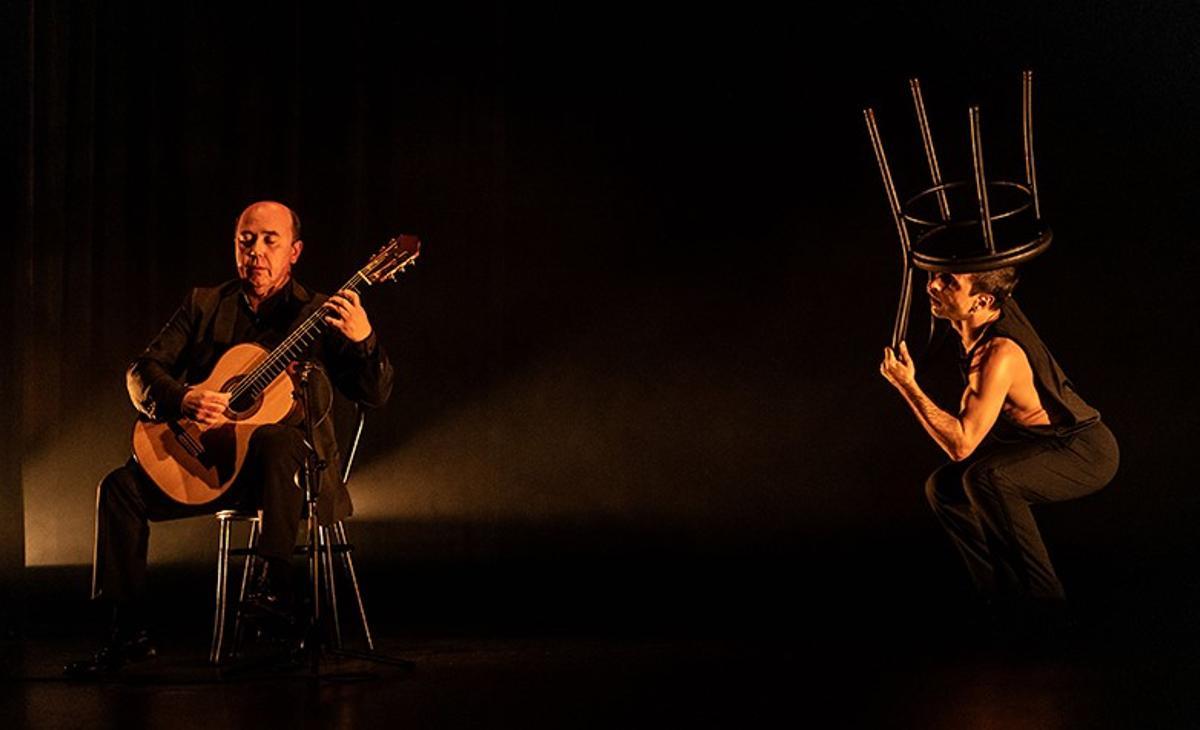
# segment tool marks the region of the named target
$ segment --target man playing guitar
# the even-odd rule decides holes
[[[321,365],[334,385],[349,398],[370,407],[382,405],[390,395],[394,372],[355,290],[347,288],[329,297],[309,291],[290,276],[304,248],[298,216],[284,204],[265,200],[248,206],[237,219],[233,244],[238,278],[217,287],[193,289],[167,324],[126,372],[131,401],[145,419],[182,423],[193,429],[213,429],[238,418],[229,390],[188,386],[210,375],[222,354],[240,343],[256,343],[270,350],[283,343],[296,326],[319,310],[325,325],[303,356]],[[174,500],[148,476],[149,465],[134,459],[107,475],[98,486],[92,596],[114,609],[112,632],[105,646],[89,658],[67,665],[67,675],[86,678],[115,671],[126,663],[156,655],[146,629],[145,586],[149,522],[206,514],[233,507],[262,510],[262,526],[249,609],[285,616],[290,598],[289,564],[305,497],[295,479],[304,457],[303,414],[293,412],[279,422],[254,427],[233,482],[209,502],[198,504]],[[352,509],[346,487],[327,478],[318,503],[318,519],[327,525],[349,516]],[[323,418],[315,429],[314,446],[331,474],[337,474],[337,452],[331,419]]]

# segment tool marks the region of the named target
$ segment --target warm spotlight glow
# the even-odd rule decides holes
[[[52,433],[45,434],[41,444],[27,455],[23,464],[23,489],[25,508],[25,549],[27,567],[91,565],[94,534],[95,489],[98,483],[108,472],[122,465],[130,457],[130,440],[134,416],[123,390],[113,389],[92,406],[78,410],[73,418],[60,424]],[[215,550],[216,530],[211,519],[189,519],[154,524],[151,531],[149,560],[152,564],[211,560]]]
[[[131,407],[115,398],[104,398],[92,407],[78,410],[71,419],[60,423],[51,431],[44,434],[38,447],[26,455],[22,468],[25,515],[26,566],[90,565],[94,530],[95,489],[100,479],[110,470],[122,464],[129,456],[128,430],[132,427]]]

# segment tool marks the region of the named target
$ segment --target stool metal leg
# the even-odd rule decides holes
[[[319,571],[324,574],[324,598],[333,622],[335,646],[339,649],[343,648],[334,563],[334,551],[340,552],[343,567],[349,575],[367,647],[372,653],[375,648],[345,526],[341,521],[331,526],[318,527],[314,548],[318,551]],[[217,578],[212,646],[210,650],[210,663],[221,664],[225,647],[225,626],[230,610],[228,604],[228,589],[230,549],[233,519],[224,515],[218,515],[219,526]],[[247,520],[250,524],[246,552],[234,615],[234,627],[229,657],[239,653],[244,627],[240,608],[249,586],[251,561],[261,533],[260,520],[251,518]]]
[[[226,519],[219,519],[217,582],[216,588],[213,636],[210,652],[210,663],[219,664],[224,636],[227,592],[227,574],[230,539],[230,522]]]
[[[248,554],[244,557],[242,578],[234,614],[235,619],[233,643],[231,655],[236,655],[240,650],[243,636],[242,605],[245,598],[254,551],[257,545],[260,529],[260,523],[258,519],[251,519],[247,545]]]
[[[322,569],[325,574],[326,599],[329,604],[334,631],[335,647],[339,649],[343,648],[333,566],[332,553],[332,543],[329,526],[319,527],[320,544]]]
[[[369,651],[374,651],[374,645],[356,572],[354,565],[351,551],[347,549],[341,553],[343,563],[350,577],[353,590],[367,646]],[[349,545],[345,530],[344,523],[339,521],[332,526],[337,544],[344,546]]]

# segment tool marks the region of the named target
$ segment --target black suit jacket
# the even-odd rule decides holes
[[[235,341],[235,326],[241,301],[241,281],[233,280],[220,286],[193,289],[159,334],[127,370],[127,387],[134,406],[146,417],[162,421],[181,417],[181,401],[190,384],[206,379],[221,356]],[[387,401],[393,385],[393,368],[374,332],[362,343],[353,343],[331,328],[316,341],[304,357],[320,363],[334,386],[347,397],[366,407],[378,407]],[[318,516],[323,525],[347,518],[353,511],[349,493],[340,480],[340,457],[332,417],[321,418],[315,430],[315,448],[326,464],[318,505]],[[328,297],[308,290],[293,279],[287,286],[288,325],[273,327],[256,341],[271,350]],[[316,387],[314,413],[328,412],[329,389]]]

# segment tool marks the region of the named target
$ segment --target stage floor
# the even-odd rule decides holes
[[[152,727],[156,728],[457,727],[571,728],[584,727],[760,727],[1067,728],[1195,727],[1200,721],[1200,664],[1189,642],[1173,643],[1162,635],[1141,637],[1083,627],[1069,640],[1025,650],[982,645],[966,637],[925,636],[927,625],[889,638],[844,626],[814,626],[807,635],[705,638],[696,637],[401,635],[384,631],[378,650],[416,663],[412,671],[355,660],[323,661],[318,679],[307,668],[259,667],[233,672],[208,666],[206,636],[163,636],[160,656],[108,681],[88,684],[61,679],[61,665],[91,647],[86,639],[49,638],[7,642],[2,649],[4,676],[0,713],[4,728]]]
[[[513,565],[366,566],[363,570],[378,651],[415,662],[412,671],[354,661],[326,662],[321,679],[278,666],[231,673],[208,666],[212,569],[152,571],[159,657],[107,682],[85,684],[62,679],[61,666],[94,650],[105,623],[86,600],[87,567],[32,571],[25,587],[23,629],[0,643],[0,728],[121,728],[488,727],[536,728],[631,727],[997,728],[1200,728],[1200,588],[1184,560],[1108,559],[1063,551],[1063,567],[1075,592],[1076,630],[1021,647],[982,638],[965,618],[953,563],[932,546],[897,542],[897,546],[861,545],[861,560],[847,551],[813,550],[820,560],[577,561]],[[351,649],[362,645],[343,608],[344,633]]]

